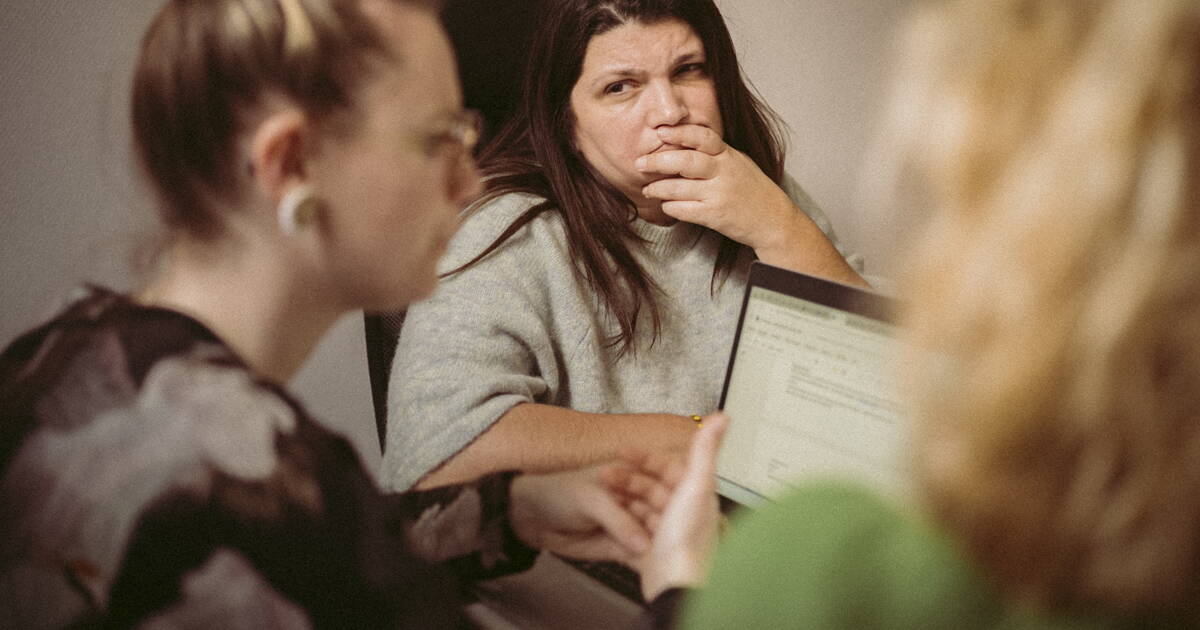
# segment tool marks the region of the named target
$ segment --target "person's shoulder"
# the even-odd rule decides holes
[[[176,353],[202,341],[217,342],[216,337],[194,319],[173,311],[140,305],[128,296],[98,286],[87,286],[79,288],[52,318],[17,338],[0,356],[0,388],[9,393],[15,388],[26,390],[22,398],[40,397],[39,392],[58,395],[111,395],[139,386],[141,377],[160,359]],[[85,384],[98,379],[128,381],[128,388],[89,389]]]
[[[520,192],[509,192],[477,202],[464,211],[460,228],[453,238],[441,266],[444,271],[455,269],[473,260],[490,247],[517,222],[536,208],[542,210],[499,243],[490,257],[542,258],[549,252],[543,245],[550,241],[565,243],[565,232],[560,214],[541,197],[535,194]]]
[[[909,524],[897,509],[878,495],[858,485],[832,482],[803,485],[756,511],[743,514],[736,532],[749,536],[770,536],[770,532],[777,529],[799,530],[811,536],[824,535],[851,538],[868,529],[878,532],[904,528]]]
[[[726,622],[770,624],[787,618],[800,627],[947,627],[946,623],[967,625],[995,617],[998,601],[981,583],[970,564],[942,537],[887,499],[859,486],[831,482],[801,486],[759,510],[741,515],[721,547],[709,587],[689,605],[688,627],[719,627]]]
[[[781,497],[779,501],[746,518],[745,533],[752,544],[788,544],[786,533],[810,542],[805,552],[810,559],[828,562],[830,566],[857,567],[866,572],[881,570],[890,572],[898,566],[909,572],[930,574],[961,573],[964,578],[971,573],[956,545],[933,524],[910,506],[856,484],[831,481],[805,485]]]
[[[508,192],[497,195],[486,196],[469,207],[466,213],[469,220],[500,222],[509,222],[535,206],[545,202],[545,198],[529,192]]]
[[[184,314],[168,309],[143,305],[128,296],[92,286],[86,295],[74,302],[45,326],[34,362],[25,366],[41,392],[30,392],[30,399],[39,399],[37,414],[63,426],[82,427],[103,415],[111,425],[145,426],[151,429],[135,433],[162,441],[182,436],[199,451],[210,451],[200,459],[227,464],[228,473],[244,472],[248,446],[261,446],[261,459],[272,459],[266,454],[274,450],[274,431],[291,431],[300,412],[297,405],[278,388],[259,380],[236,354],[203,324]],[[117,422],[118,415],[129,422]]]

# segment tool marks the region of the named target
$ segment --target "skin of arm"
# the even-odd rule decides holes
[[[872,288],[846,261],[830,240],[811,219],[795,206],[783,191],[779,190],[782,199],[780,203],[785,212],[790,212],[793,216],[777,233],[775,238],[756,248],[755,253],[760,261],[779,267],[822,277],[838,282],[868,289]]]
[[[416,487],[422,489],[468,481],[490,473],[506,470],[519,470],[532,473],[549,472],[581,467],[627,455],[632,450],[656,452],[686,448],[696,431],[696,425],[690,418],[671,414],[593,414],[544,404],[524,403],[513,407],[470,444],[420,480]]]

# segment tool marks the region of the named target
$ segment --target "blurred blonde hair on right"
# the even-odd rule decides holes
[[[1195,606],[1200,582],[1200,1],[1183,0],[952,0],[925,4],[909,26],[890,139],[905,172],[917,175],[930,216],[910,257],[902,293],[910,305],[903,317],[908,343],[901,370],[919,427],[915,460],[925,503],[940,526],[951,532],[1009,598],[1042,609],[1088,609],[1127,613]]]

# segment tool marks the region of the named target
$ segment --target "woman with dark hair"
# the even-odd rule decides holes
[[[537,546],[580,557],[627,560],[646,551],[657,512],[671,486],[660,463],[585,469],[548,475],[496,474],[466,485],[407,495],[382,496],[346,441],[319,427],[283,386],[338,317],[351,310],[399,308],[432,292],[436,261],[455,227],[457,210],[479,187],[470,154],[477,120],[462,108],[450,47],[431,6],[412,0],[170,0],[145,34],[134,80],[132,121],[138,157],[159,199],[167,234],[158,275],[133,295],[92,287],[52,320],[16,340],[0,357],[0,627],[315,627],[461,627],[461,582],[522,569],[531,563]],[[664,561],[644,585],[652,595],[690,580]]]
[[[500,469],[547,470],[604,459],[633,444],[663,450],[684,444],[693,428],[692,413],[715,407],[748,265],[755,259],[851,283],[863,281],[831,241],[829,224],[808,196],[786,174],[779,121],[745,84],[724,19],[711,0],[558,0],[546,4],[529,55],[522,100],[513,118],[481,155],[487,189],[451,246],[443,270],[450,273],[432,300],[409,311],[392,372],[389,432],[381,482],[395,489],[457,481]]]

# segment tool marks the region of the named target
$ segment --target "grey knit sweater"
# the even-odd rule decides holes
[[[387,443],[380,480],[384,488],[402,491],[467,445],[514,405],[530,401],[596,413],[705,413],[716,409],[752,252],[745,247],[730,278],[711,291],[713,266],[721,238],[713,232],[683,221],[667,228],[636,219],[632,229],[649,243],[633,246],[634,254],[667,295],[660,295],[661,333],[652,347],[643,341],[620,359],[604,342],[619,330],[588,286],[574,275],[560,215],[552,211],[542,213],[476,266],[443,280],[433,297],[410,308],[394,360],[389,388]],[[518,216],[541,199],[530,195],[508,194],[471,213],[452,242],[440,270],[454,269],[478,255]],[[801,189],[791,182],[785,188],[793,199],[832,239],[829,221]],[[852,266],[861,267],[859,257],[849,257]]]

